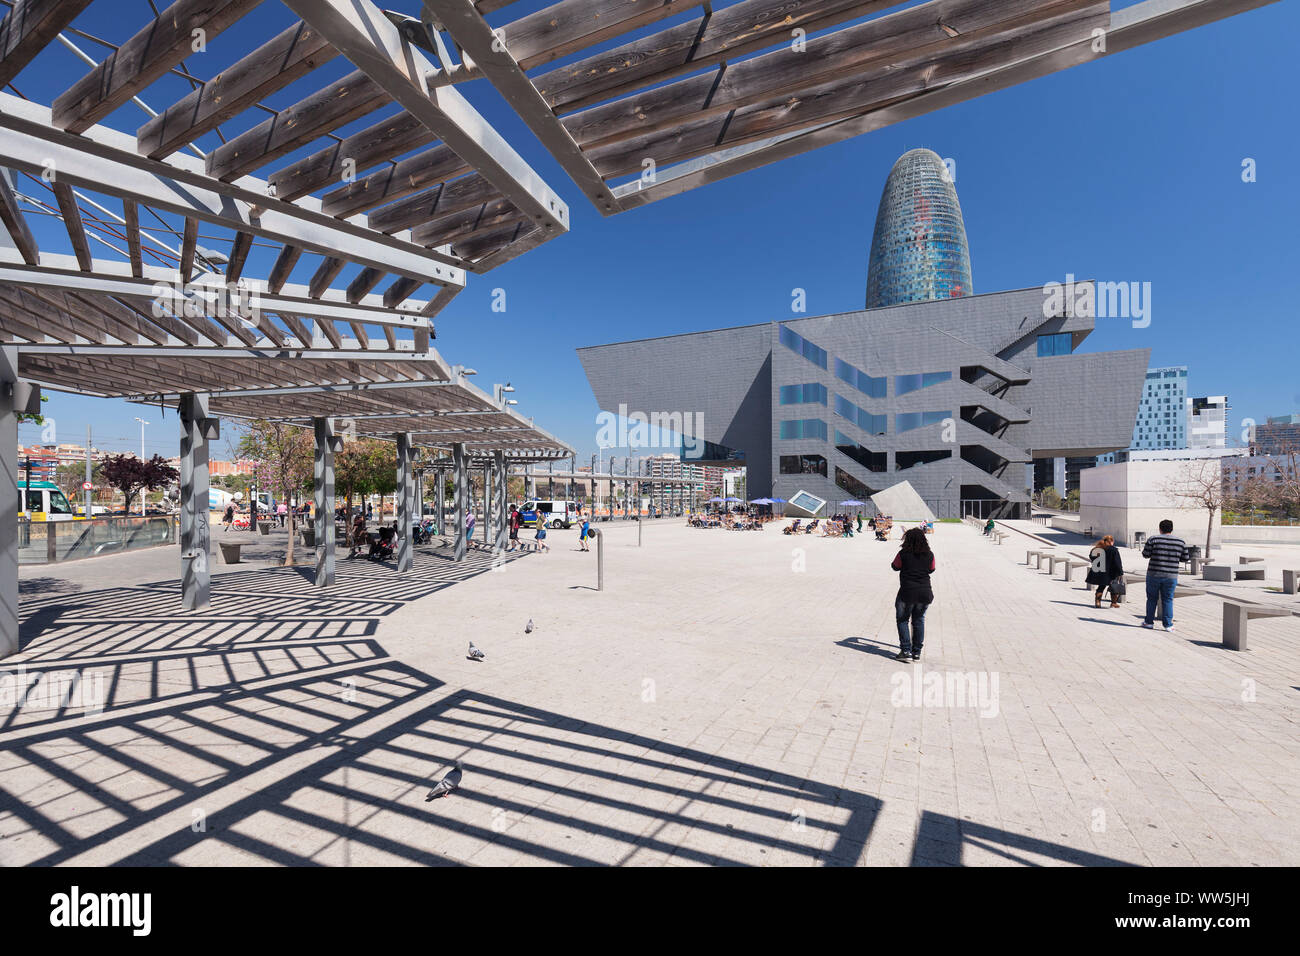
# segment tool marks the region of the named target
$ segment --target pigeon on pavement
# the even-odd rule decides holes
[[[461,762],[457,759],[453,769],[447,772],[428,794],[425,799],[428,802],[441,797],[447,796],[459,787],[462,776]]]
[[[531,633],[534,629],[534,625],[532,619],[530,618],[527,623],[525,629],[525,633]]]
[[[468,655],[468,659],[479,661],[485,659],[485,654],[471,642],[469,642]]]

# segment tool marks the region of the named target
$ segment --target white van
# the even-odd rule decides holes
[[[566,529],[579,520],[578,506],[575,502],[559,500],[539,499],[530,499],[521,506],[521,517],[525,526],[535,526],[538,511],[543,515],[543,520],[553,529]]]

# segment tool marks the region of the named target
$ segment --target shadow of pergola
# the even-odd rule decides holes
[[[38,627],[11,668],[24,693],[49,705],[0,710],[0,865],[83,863],[102,865],[358,865],[532,862],[595,865],[664,861],[716,865],[789,864],[852,865],[860,861],[883,803],[869,794],[569,715],[558,709],[466,690],[449,691],[439,678],[390,657],[376,638],[379,621],[404,605],[518,557],[475,550],[464,563],[424,558],[406,575],[369,562],[341,566],[336,587],[321,592],[292,568],[230,572],[214,577],[211,609],[178,613],[174,582],[106,589],[24,604],[25,621]],[[426,803],[425,794],[450,763],[464,765],[464,785],[449,798]],[[954,832],[1016,850],[1025,838],[953,820]],[[1090,863],[1068,848],[1033,840],[1035,855]],[[960,862],[960,847],[923,855],[917,862]],[[933,818],[922,834],[928,842],[951,831]],[[83,706],[90,681],[100,687],[96,707]]]

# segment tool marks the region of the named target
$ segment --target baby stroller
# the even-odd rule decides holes
[[[386,526],[378,529],[378,533],[372,537],[370,550],[367,556],[370,560],[382,561],[394,556],[396,531],[395,526]]]

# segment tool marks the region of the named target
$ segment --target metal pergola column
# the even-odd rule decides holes
[[[17,414],[25,410],[22,392],[27,391],[19,381],[17,349],[12,346],[0,346],[0,659],[19,651],[18,601],[19,595],[18,560],[18,521],[19,503],[17,447],[18,441]]]
[[[463,561],[467,555],[468,545],[466,530],[466,522],[469,492],[468,456],[464,443],[453,443],[454,479],[454,505],[453,512],[454,532],[453,561]]]
[[[483,466],[483,526],[482,539],[489,547],[494,539],[494,512],[491,501],[493,485],[491,471],[493,465],[489,462],[485,462]]]
[[[210,562],[211,534],[209,512],[209,441],[219,435],[216,420],[209,417],[207,396],[194,393],[185,393],[180,396],[179,407],[181,432],[180,445],[180,538],[182,569],[182,607],[187,610],[201,609],[210,605]]]
[[[495,529],[495,551],[502,552],[509,546],[507,514],[507,467],[504,451],[497,451],[494,455],[494,472],[495,476],[494,493],[495,500],[494,513],[497,519]]]
[[[413,502],[413,467],[411,437],[408,433],[397,433],[395,437],[397,449],[397,486],[396,490],[397,534],[397,572],[411,571],[413,565],[413,529],[412,524]]]
[[[316,566],[315,585],[320,588],[334,585],[336,580],[335,547],[336,543],[335,504],[335,466],[334,457],[337,441],[334,435],[334,422],[332,418],[316,417],[313,422],[315,444],[314,453],[314,484]]]

